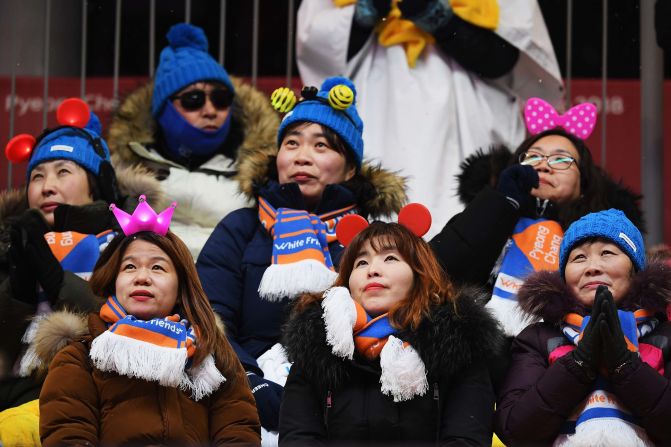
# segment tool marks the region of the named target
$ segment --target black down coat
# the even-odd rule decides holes
[[[450,302],[434,309],[415,331],[400,331],[396,336],[416,349],[426,368],[429,389],[425,394],[400,403],[382,393],[380,384],[381,370],[379,360],[369,361],[355,351],[353,359],[349,360],[336,356],[327,343],[322,306],[314,302],[302,313],[294,312],[286,326],[284,345],[290,359],[294,362],[287,381],[280,416],[280,445],[315,445],[333,443],[337,445],[407,443],[427,445],[491,445],[494,396],[486,362],[501,349],[502,335],[497,324],[478,302],[484,297],[474,289],[464,289],[458,294],[456,310]]]
[[[430,242],[431,247],[452,281],[477,285],[487,285],[497,260],[521,217],[539,218],[538,211],[534,205],[516,210],[502,193],[495,189],[501,171],[511,164],[512,154],[506,147],[495,147],[486,152],[481,151],[468,157],[461,165],[462,173],[458,176],[459,182],[458,191],[461,202],[466,205],[464,211],[454,216]],[[642,212],[638,204],[639,196],[620,183],[610,178],[606,172],[598,170],[604,189],[603,209],[614,208],[622,210],[633,223],[644,233],[645,229]],[[582,199],[560,209],[554,203],[549,203],[543,213],[543,217],[558,221],[564,230],[575,220],[585,214],[602,210],[589,207]]]

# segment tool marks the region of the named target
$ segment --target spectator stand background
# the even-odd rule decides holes
[[[62,98],[82,95],[106,125],[118,99],[151,77],[166,30],[174,23],[188,21],[203,27],[211,43],[210,52],[222,61],[230,73],[242,76],[267,93],[288,83],[298,92],[301,87],[293,56],[293,23],[300,0],[205,1],[165,0],[124,1],[86,0],[7,0],[0,5],[0,141],[4,142],[17,133],[39,134],[42,128],[55,125],[52,113]],[[601,113],[604,88],[602,81],[603,6],[607,5],[606,100],[606,150],[602,151],[602,118],[588,142],[596,162],[601,164],[603,151],[606,155],[606,170],[635,190],[641,191],[641,110],[639,1],[609,3],[604,0],[539,0],[573,104],[587,100],[596,104]],[[671,124],[671,54],[667,51],[664,83],[662,91],[664,106],[664,158],[662,191],[664,196],[663,242],[671,243]],[[0,160],[0,186],[19,186],[23,184],[25,165],[9,167],[3,156]]]

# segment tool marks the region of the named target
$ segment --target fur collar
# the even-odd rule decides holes
[[[520,289],[518,295],[518,302],[521,308],[528,314],[541,318],[546,322],[553,324],[561,322],[564,315],[571,312],[586,315],[588,311],[577,299],[573,293],[561,278],[559,272],[550,272],[544,271],[532,274]],[[645,308],[661,314],[666,313],[666,307],[671,301],[671,267],[661,263],[651,263],[643,270],[634,275],[628,292],[618,307],[625,310],[635,310],[639,308]]]
[[[458,194],[461,202],[466,205],[470,203],[481,190],[486,187],[496,188],[500,172],[508,166],[512,160],[512,153],[506,146],[494,146],[486,150],[481,149],[464,160],[460,166],[461,172],[458,176]],[[609,208],[616,208],[622,210],[633,223],[641,230],[645,231],[642,211],[638,203],[641,197],[623,184],[614,180],[603,172],[606,189],[606,200]],[[562,226],[566,228],[570,222],[562,222]]]
[[[153,89],[153,82],[149,82],[128,95],[115,114],[109,127],[107,141],[114,160],[115,166],[119,164],[135,164],[143,161],[127,146],[131,142],[136,142],[146,146],[154,144],[157,124],[151,114],[151,101]],[[279,124],[279,117],[271,107],[268,99],[264,94],[237,78],[231,78],[237,95],[232,110],[234,123],[238,123],[244,133],[241,143],[238,149],[238,162],[242,161],[249,155],[260,151],[275,152],[275,142],[276,134]]]
[[[125,199],[122,208],[131,213],[137,205],[137,199],[141,194],[145,194],[149,202],[153,207],[158,208],[165,207],[165,199],[159,181],[147,173],[149,172],[141,166],[127,166],[115,168],[120,193]],[[9,217],[21,215],[27,208],[26,188],[21,189],[11,189],[0,192],[0,226]]]
[[[381,217],[388,217],[399,211],[403,205],[407,203],[406,186],[406,179],[395,172],[388,171],[379,165],[375,165],[364,161],[361,170],[351,179],[340,184],[354,193],[359,213],[364,216]],[[263,153],[258,153],[248,159],[240,166],[239,175],[240,187],[250,200],[256,200],[257,192],[271,181],[277,181],[277,175],[275,161],[275,154],[270,155]]]
[[[59,351],[65,347],[68,343],[79,340],[82,340],[91,333],[85,314],[79,314],[65,310],[54,312],[43,317],[36,317],[32,324],[36,325],[34,338],[29,347],[29,351],[34,349],[36,359],[32,361],[33,365],[25,365],[28,371],[35,369],[38,376],[45,375],[51,361]]]
[[[419,354],[426,368],[429,379],[446,378],[458,373],[475,361],[485,360],[497,354],[502,347],[503,335],[497,323],[481,305],[487,293],[474,288],[464,288],[458,292],[456,313],[451,303],[447,303],[435,309],[430,318],[425,319],[416,331],[400,331],[396,336],[402,340],[408,342]],[[358,361],[356,353],[352,361],[333,354],[331,345],[327,344],[323,312],[320,302],[313,303],[302,313],[293,312],[283,330],[283,341],[289,360],[299,362],[309,378],[324,387],[337,387],[346,381],[351,370],[350,366]]]

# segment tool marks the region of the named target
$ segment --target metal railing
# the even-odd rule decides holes
[[[661,92],[663,62],[660,49],[654,43],[654,6],[651,2],[642,0],[641,5],[641,75],[642,85],[641,102],[642,191],[645,198],[643,203],[649,227],[648,236],[649,242],[661,242],[663,237],[663,213],[662,190],[659,186],[663,181],[661,109],[662,105]],[[601,117],[601,165],[605,167],[607,158],[607,138],[608,36],[608,0],[602,0]],[[43,127],[47,126],[51,37],[51,18],[52,0],[44,0],[45,11],[43,53],[43,108],[42,119]],[[572,74],[573,19],[574,9],[573,0],[566,0],[566,78],[566,105],[570,106],[572,91]],[[121,52],[122,0],[116,0],[113,59],[113,98],[117,101],[119,93],[119,73]],[[251,83],[256,86],[258,76],[260,0],[253,0],[251,40]],[[12,20],[10,87],[9,136],[14,137],[16,84],[16,29]],[[291,86],[294,53],[293,49],[295,0],[288,0],[286,60],[286,85]],[[80,94],[82,98],[86,97],[87,32],[87,0],[82,0],[80,80]],[[156,51],[156,0],[149,0],[149,24],[148,29],[149,53],[148,76],[153,77],[155,71]],[[227,0],[220,0],[218,60],[222,65],[225,61],[225,49]],[[184,0],[185,22],[191,22],[191,0]],[[12,185],[12,166],[8,164],[7,172],[8,188]],[[21,2],[13,2],[15,8]]]

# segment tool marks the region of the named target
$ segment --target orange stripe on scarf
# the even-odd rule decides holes
[[[353,328],[355,346],[358,352],[368,359],[373,360],[379,357],[380,353],[387,342],[388,337],[381,338],[358,336],[358,334],[373,325],[378,321],[387,318],[388,314],[386,313],[368,321],[367,322],[368,317],[364,309],[359,303],[355,302],[355,306],[357,314],[356,321]]]

